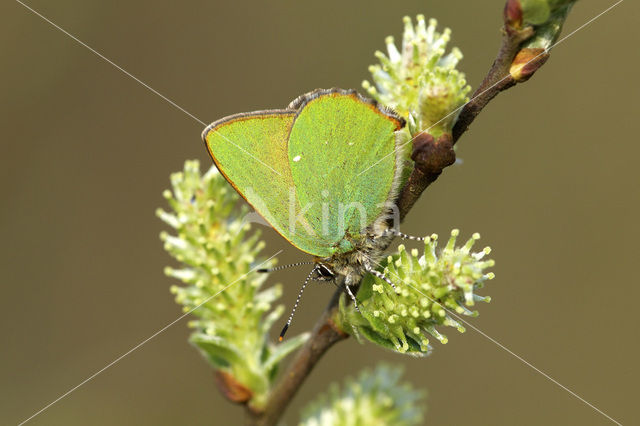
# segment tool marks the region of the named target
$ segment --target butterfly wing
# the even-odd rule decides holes
[[[316,246],[337,246],[338,252],[353,249],[343,240],[360,236],[362,228],[370,225],[386,211],[385,204],[393,195],[400,167],[396,160],[396,131],[403,127],[404,121],[391,112],[381,108],[374,102],[362,97],[355,92],[338,89],[316,91],[293,102],[299,109],[289,136],[288,155],[292,178],[300,205],[306,209],[305,217],[319,238],[315,240]]]
[[[306,231],[311,228],[305,223],[293,230],[289,225],[290,211],[298,210],[299,206],[289,165],[287,149],[287,140],[296,112],[291,110],[272,110],[238,114],[221,119],[208,126],[202,133],[202,137],[213,160],[220,172],[244,199],[278,232],[296,247],[311,254],[324,257],[330,254],[326,247],[323,251],[315,241],[315,236]],[[298,223],[304,222],[304,218],[299,219]]]

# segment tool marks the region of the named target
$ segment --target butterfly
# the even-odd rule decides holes
[[[204,129],[202,138],[218,170],[233,187],[276,231],[298,249],[313,256],[314,267],[305,280],[290,316],[280,336],[281,341],[289,326],[304,289],[311,279],[327,281],[342,275],[346,290],[357,306],[356,299],[350,287],[358,284],[364,274],[371,273],[383,279],[395,288],[392,282],[375,269],[375,261],[394,236],[399,234],[392,225],[393,219],[398,219],[398,211],[395,205],[405,165],[399,134],[405,125],[405,120],[390,109],[351,90],[333,89],[316,89],[293,100],[287,108],[236,114],[217,120]]]

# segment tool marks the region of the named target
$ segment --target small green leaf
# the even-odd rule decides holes
[[[538,25],[542,24],[547,21],[550,15],[551,11],[548,0],[520,0],[521,2],[523,13],[523,21],[527,24],[534,25]]]
[[[222,360],[220,365],[213,365],[218,368],[224,368],[230,365],[241,362],[243,355],[229,342],[217,336],[209,336],[199,333],[195,333],[190,337],[190,341],[203,351],[210,360],[215,360],[215,362],[221,362],[218,360]]]
[[[527,48],[540,49],[548,49],[556,42],[560,35],[563,26],[573,5],[578,0],[558,0],[554,1],[549,1],[550,7],[550,12],[544,21],[538,23],[533,37],[524,42],[521,47],[523,49]]]
[[[264,368],[268,370],[274,368],[281,360],[304,344],[310,338],[310,333],[306,332],[294,337],[287,339],[272,346],[271,352],[264,364]]]

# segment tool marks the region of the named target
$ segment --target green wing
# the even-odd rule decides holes
[[[354,247],[345,240],[356,239],[361,235],[362,228],[372,224],[385,210],[384,203],[391,197],[394,190],[394,179],[397,172],[395,131],[404,126],[404,121],[392,113],[379,109],[376,103],[360,96],[354,91],[332,89],[316,91],[291,103],[299,109],[289,136],[288,156],[293,181],[300,205],[305,210],[305,217],[317,236],[314,249],[328,246],[339,252],[349,251]]]
[[[291,110],[271,110],[233,115],[214,122],[203,131],[202,137],[215,164],[222,174],[243,198],[283,236],[298,248],[311,254],[324,257],[331,254],[329,248],[317,244],[310,226],[305,221],[303,217],[299,219],[295,228],[290,227],[290,212],[300,211],[296,195],[287,154],[287,138],[292,126],[296,112]]]

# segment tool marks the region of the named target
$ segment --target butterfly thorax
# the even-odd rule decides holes
[[[356,285],[364,275],[368,269],[376,269],[384,251],[393,237],[385,231],[390,228],[385,217],[382,217],[372,225],[365,229],[361,237],[353,240],[348,240],[353,246],[352,250],[344,252],[338,252],[330,257],[324,258],[316,258],[315,260],[319,265],[323,265],[330,270],[332,274],[345,277],[345,284],[351,286]]]

